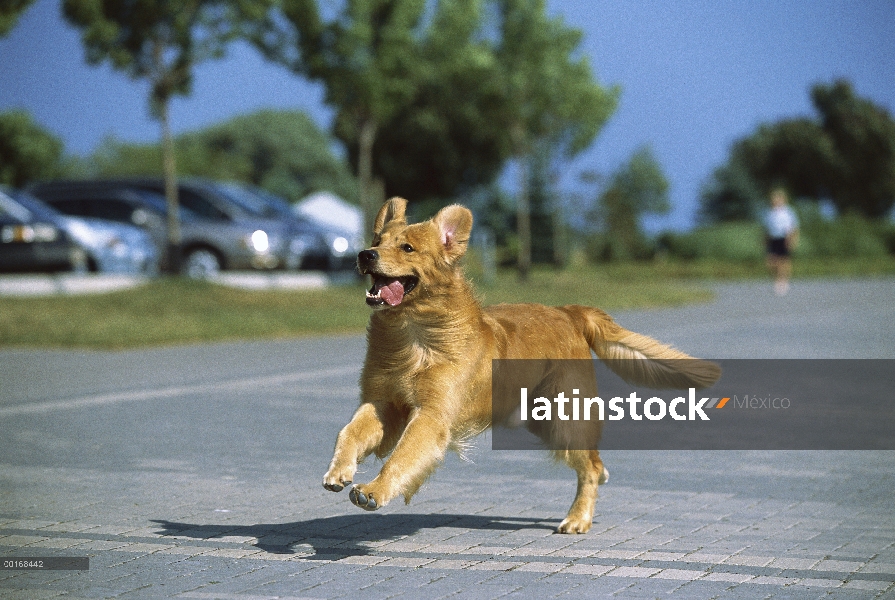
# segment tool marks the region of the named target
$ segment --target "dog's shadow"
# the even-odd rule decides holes
[[[337,516],[281,524],[229,525],[207,525],[158,520],[151,520],[160,527],[159,535],[200,540],[248,537],[258,539],[253,545],[263,551],[276,554],[305,554],[308,559],[335,560],[351,556],[369,555],[379,543],[398,540],[426,529],[449,527],[467,530],[513,531],[523,529],[539,529],[554,531],[556,526],[550,524],[543,519],[529,518],[447,514],[396,514],[370,515],[366,514]],[[448,539],[441,543],[450,544]]]

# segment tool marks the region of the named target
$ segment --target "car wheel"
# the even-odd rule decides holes
[[[200,279],[209,278],[218,275],[222,267],[221,262],[217,254],[210,250],[206,249],[197,249],[189,252],[186,256],[182,265],[183,271],[189,278]]]

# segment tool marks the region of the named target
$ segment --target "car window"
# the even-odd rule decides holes
[[[47,220],[52,222],[60,216],[58,212],[49,206],[41,202],[29,194],[21,191],[15,190],[8,195],[35,218],[41,220]]]
[[[29,221],[31,217],[30,213],[25,208],[14,202],[11,198],[8,198],[0,191],[0,218],[5,224],[16,223],[24,223]]]
[[[282,198],[262,188],[251,186],[247,186],[246,189],[253,194],[261,198],[269,205],[279,213],[284,216],[294,216],[292,205]]]
[[[104,199],[98,198],[94,198],[86,201],[89,215],[97,218],[102,219],[131,224],[134,211],[134,207],[130,204],[122,200],[111,198]]]
[[[90,215],[89,208],[83,200],[79,199],[63,199],[53,198],[44,202],[65,215],[86,217]]]
[[[228,215],[222,211],[201,195],[191,190],[181,188],[179,191],[179,203],[184,207],[204,218],[218,220],[229,220]]]
[[[167,214],[167,202],[164,196],[155,192],[141,189],[127,190],[136,195],[139,199],[140,203],[157,213],[158,215],[163,216]],[[183,205],[181,200],[179,213],[181,221],[192,220],[196,219],[200,215]]]
[[[227,183],[225,184],[218,184],[214,187],[228,199],[236,204],[241,208],[254,216],[265,218],[275,218],[279,217],[279,213],[263,199],[237,185]]]

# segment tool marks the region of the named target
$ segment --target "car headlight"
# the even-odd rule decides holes
[[[57,228],[49,224],[38,223],[33,225],[20,225],[3,227],[0,233],[0,238],[4,243],[17,242],[51,242],[56,240],[59,236],[59,232]]]
[[[262,230],[257,230],[251,234],[251,244],[253,249],[257,252],[268,252],[270,245],[268,236],[266,232]]]
[[[247,248],[258,254],[265,254],[272,250],[273,247],[277,242],[276,238],[269,236],[267,232],[259,229],[250,234],[245,236],[242,240],[242,245]]]
[[[344,254],[348,250],[349,246],[348,240],[345,237],[339,236],[332,240],[332,246],[334,251],[338,254]]]

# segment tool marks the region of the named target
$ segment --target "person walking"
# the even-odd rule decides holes
[[[787,191],[779,187],[772,190],[770,196],[771,208],[767,212],[765,218],[766,241],[767,247],[767,264],[774,278],[774,290],[777,295],[785,295],[789,290],[789,281],[791,274],[791,253],[798,240],[798,221],[794,211],[789,205]]]

